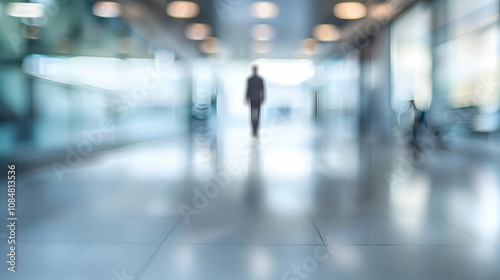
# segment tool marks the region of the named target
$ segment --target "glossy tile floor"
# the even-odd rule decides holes
[[[278,117],[266,121],[258,141],[249,137],[248,126],[228,124],[215,131],[204,122],[194,122],[192,135],[175,137],[93,154],[59,181],[50,165],[18,176],[18,261],[16,274],[1,270],[0,279],[145,279],[420,279],[500,279],[500,157],[490,154],[472,156],[459,149],[429,149],[415,162],[402,147],[381,145],[357,140],[341,129],[317,129],[310,123]],[[1,229],[1,252],[7,252],[6,231]],[[7,209],[3,199],[0,208]]]

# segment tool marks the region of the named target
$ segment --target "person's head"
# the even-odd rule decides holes
[[[252,67],[252,71],[254,75],[257,75],[258,69],[257,65],[253,65]]]

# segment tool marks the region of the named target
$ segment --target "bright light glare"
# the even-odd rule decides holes
[[[199,13],[199,6],[195,3],[188,1],[176,1],[169,3],[167,7],[167,14],[172,17],[177,18],[191,18],[196,17]]]
[[[432,68],[432,55],[430,49],[424,44],[415,41],[413,42],[402,42],[397,45],[398,57],[398,65],[405,70],[405,73],[410,73],[415,79],[412,83],[407,82],[402,86],[409,87],[407,92],[413,93],[413,97],[416,106],[419,110],[428,111],[432,102],[432,84],[430,72]],[[413,98],[409,96],[408,99]]]
[[[42,4],[36,3],[9,3],[6,8],[6,14],[10,16],[24,18],[39,18],[43,16],[44,12],[44,7]]]
[[[293,176],[300,176],[307,175],[311,171],[312,161],[310,154],[305,151],[301,150],[295,151],[282,150],[278,150],[270,154],[266,159],[266,166],[272,174],[283,175],[288,177]],[[264,73],[263,75],[265,78],[266,76]]]
[[[254,2],[250,7],[250,15],[255,18],[257,18],[268,19],[277,17],[279,14],[279,7],[275,4],[271,2]]]
[[[259,71],[266,80],[274,82],[279,84],[286,85],[296,85],[300,84],[313,77],[315,72],[314,64],[311,60],[303,59],[296,60],[292,59],[289,60],[285,59],[258,59],[253,64],[259,65]]]
[[[119,17],[121,14],[121,6],[119,3],[108,1],[99,1],[94,3],[92,11],[94,15],[99,16],[97,17],[110,18]]]
[[[334,41],[340,39],[341,34],[339,29],[337,26],[329,24],[320,24],[315,26],[313,33],[315,38],[319,41]]]
[[[366,16],[367,12],[366,6],[362,3],[356,2],[342,2],[335,5],[333,10],[334,14],[337,18],[344,19],[357,19],[362,18]]]

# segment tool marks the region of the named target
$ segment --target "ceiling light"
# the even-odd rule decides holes
[[[334,41],[340,39],[340,31],[338,27],[334,25],[328,24],[320,24],[315,26],[313,33],[315,38],[319,41]]]
[[[192,23],[194,24],[189,24],[186,28],[185,32],[185,36],[189,39],[194,40],[203,40],[207,38],[211,35],[212,30],[210,26],[206,24],[198,23]]]
[[[6,8],[6,14],[10,16],[24,18],[39,18],[43,16],[44,14],[44,7],[42,4],[36,3],[9,3]]]
[[[362,18],[366,16],[367,12],[366,6],[362,3],[356,2],[342,2],[335,5],[333,10],[334,14],[337,18],[344,19],[357,19]]]
[[[257,42],[253,42],[252,48],[254,53],[261,54],[265,54],[269,52],[271,47],[271,45],[269,42],[261,41],[255,41]]]
[[[167,14],[172,17],[177,18],[191,18],[196,17],[199,13],[199,6],[195,3],[188,1],[176,1],[169,3],[167,7]]]
[[[275,34],[274,28],[270,25],[266,24],[259,24],[252,27],[251,34],[250,34],[253,39],[259,41],[266,41],[271,40],[274,38]]]
[[[209,54],[213,54],[219,52],[218,41],[216,38],[212,37],[208,37],[208,38],[201,42],[200,45],[200,50],[205,53]]]
[[[119,17],[121,14],[121,6],[119,3],[107,1],[99,1],[94,3],[92,11],[95,16],[106,18],[110,18]]]
[[[277,17],[279,13],[279,7],[275,4],[271,2],[254,2],[250,7],[250,15],[255,18],[257,18],[268,19]]]

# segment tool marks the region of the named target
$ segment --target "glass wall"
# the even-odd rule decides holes
[[[83,132],[98,129],[103,120],[109,120],[115,129],[103,138],[100,146],[116,145],[173,134],[187,129],[186,117],[191,109],[189,66],[175,58],[175,54],[166,47],[147,42],[136,33],[120,18],[106,18],[95,16],[92,12],[92,3],[85,1],[52,0],[48,1],[35,1],[44,4],[43,17],[29,18],[8,15],[7,10],[12,3],[8,1],[0,1],[0,100],[0,158],[22,157],[22,154],[64,151],[67,146],[73,147],[85,137]]]
[[[414,100],[418,109],[427,111],[430,107],[432,100],[432,74],[431,29],[432,11],[427,3],[422,2],[405,13],[392,24],[391,37],[392,88],[391,104],[394,111],[400,114],[408,109],[410,100]]]
[[[438,90],[443,101],[452,110],[445,115],[445,121],[454,124],[466,123],[469,130],[473,132],[491,132],[499,129],[499,105],[498,72],[499,55],[498,1],[494,0],[469,1],[461,0],[447,0],[446,5],[446,21],[443,26],[447,32],[443,36],[435,47],[436,65],[436,79],[439,83]]]
[[[318,104],[320,104],[318,109],[321,122],[332,131],[348,139],[353,139],[358,136],[359,130],[360,98],[360,69],[359,52],[355,51],[345,56],[329,59],[317,67],[317,74]]]
[[[448,0],[444,1],[427,1],[419,3],[397,18],[391,25],[391,65],[392,77],[391,104],[395,112],[401,113],[408,109],[408,101],[414,99],[418,109],[429,112],[434,126],[446,127],[450,135],[469,136],[476,132],[495,132],[500,126],[500,95],[498,85],[499,41],[499,24],[498,19],[499,1],[495,0],[470,1],[466,0]]]

